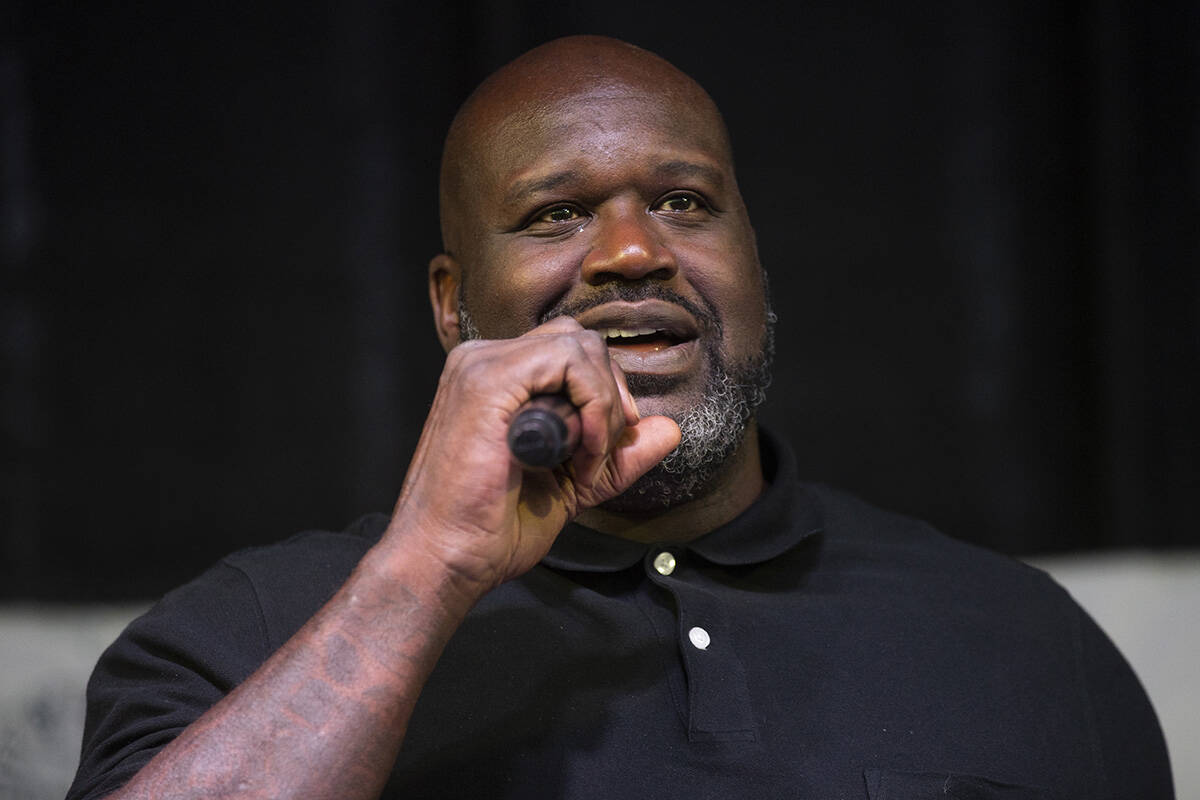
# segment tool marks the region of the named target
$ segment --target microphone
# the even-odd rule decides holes
[[[521,407],[510,424],[507,437],[510,452],[523,467],[530,469],[552,469],[568,459],[579,442],[581,425],[577,410],[565,396],[558,394],[535,395]]]

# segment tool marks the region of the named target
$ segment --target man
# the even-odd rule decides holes
[[[102,660],[92,681],[83,759],[71,797],[562,797],[1170,797],[1170,776],[1154,713],[1128,667],[1090,620],[1043,575],[821,487],[800,485],[789,450],[758,431],[752,413],[766,383],[772,321],[753,233],[737,187],[727,132],[713,103],[695,83],[656,56],[613,40],[579,36],[546,44],[505,67],[469,97],[447,137],[442,176],[443,252],[429,266],[436,331],[449,354],[439,387],[393,515],[367,518],[343,534],[312,534],[232,556],[133,624]],[[507,427],[524,404],[538,395],[564,395],[577,410],[581,441],[568,462],[552,471],[523,470],[507,451]]]

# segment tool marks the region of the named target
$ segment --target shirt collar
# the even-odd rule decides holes
[[[670,549],[694,553],[713,563],[728,566],[761,563],[782,554],[822,528],[821,509],[813,493],[799,482],[794,454],[789,446],[760,427],[760,447],[767,488],[754,504],[728,523],[688,543],[670,545]],[[564,528],[542,563],[554,568],[590,572],[613,572],[626,569],[640,563],[648,549],[662,549],[661,545],[648,545],[601,533],[572,522]]]

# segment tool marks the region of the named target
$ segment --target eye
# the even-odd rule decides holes
[[[543,222],[548,223],[562,223],[571,222],[581,218],[582,214],[579,209],[571,205],[565,204],[557,204],[559,205],[550,206],[535,214],[531,221],[535,223]]]
[[[657,210],[676,213],[692,212],[702,210],[707,207],[703,200],[696,194],[688,192],[678,192],[669,195],[660,200],[655,208]]]
[[[512,232],[518,232],[535,237],[552,238],[569,235],[580,228],[590,220],[591,214],[577,203],[568,201],[561,201],[545,205],[530,214],[519,224],[513,228]]]

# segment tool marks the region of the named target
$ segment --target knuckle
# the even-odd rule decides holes
[[[616,418],[615,411],[616,405],[612,396],[606,393],[597,397],[593,402],[597,415],[605,422],[608,429],[611,429]]]
[[[477,385],[489,382],[490,379],[491,367],[488,361],[476,359],[466,363],[459,370],[460,379],[469,386]]]
[[[593,357],[607,362],[608,358],[608,349],[604,339],[597,331],[584,331],[584,347]]]
[[[566,315],[561,315],[549,321],[545,326],[555,329],[561,328],[568,330],[579,326],[575,319]]]
[[[443,382],[450,382],[459,383],[471,386],[487,380],[487,375],[491,372],[490,359],[482,356],[480,352],[482,348],[480,343],[470,342],[456,347],[448,354],[442,376]]]
[[[445,361],[445,368],[448,370],[459,367],[463,362],[472,359],[483,344],[483,342],[478,340],[470,340],[461,342],[451,349],[447,355]]]
[[[573,359],[587,359],[589,354],[584,340],[577,333],[561,338],[559,341],[564,349],[567,357]]]

